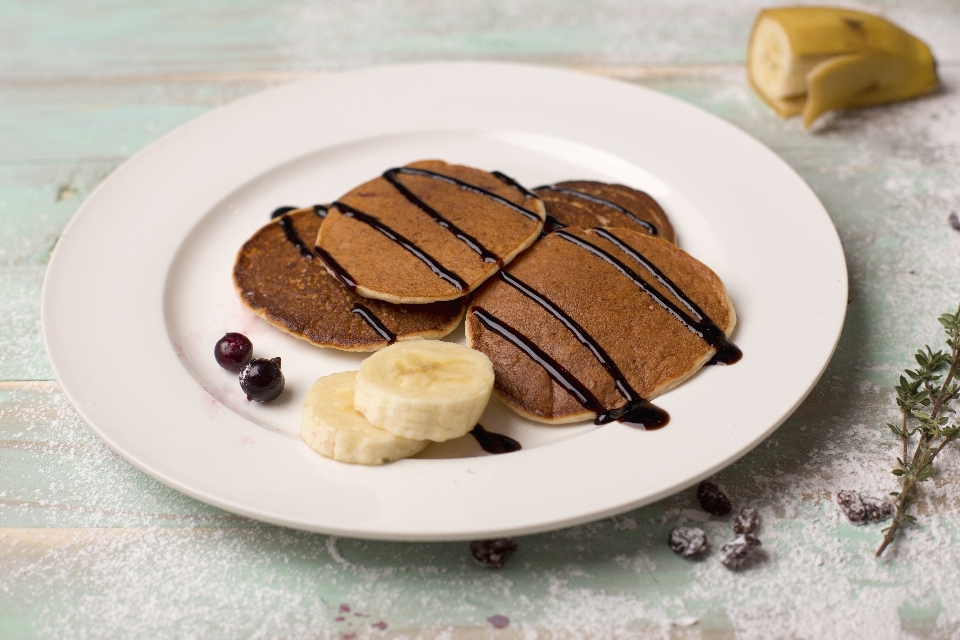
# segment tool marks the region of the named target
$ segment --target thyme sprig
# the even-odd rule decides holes
[[[902,442],[902,457],[897,457],[897,465],[891,472],[900,479],[901,491],[890,494],[896,497],[893,518],[876,553],[877,558],[891,544],[902,526],[915,522],[915,517],[906,513],[916,498],[920,483],[929,479],[934,473],[933,463],[940,452],[960,435],[960,423],[951,404],[960,397],[960,389],[957,382],[960,377],[960,307],[955,314],[943,314],[939,319],[947,335],[946,343],[948,351],[932,351],[928,345],[916,353],[917,369],[904,371],[896,388],[897,401],[902,417],[899,425],[888,423],[890,429]],[[916,443],[912,455],[908,456],[910,445],[915,439]]]

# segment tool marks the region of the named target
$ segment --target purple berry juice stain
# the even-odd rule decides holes
[[[508,626],[510,621],[508,617],[500,615],[495,615],[487,618],[488,622],[494,627],[498,629],[502,629]]]

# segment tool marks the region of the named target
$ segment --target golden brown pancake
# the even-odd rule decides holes
[[[597,229],[586,231],[570,227],[547,235],[480,290],[468,308],[466,328],[468,344],[486,354],[493,363],[496,377],[495,388],[507,404],[524,416],[546,423],[565,423],[597,417],[601,422],[621,418],[617,413],[663,393],[689,377],[716,355],[718,362],[731,363],[739,359],[739,350],[726,340],[736,322],[735,311],[718,276],[706,266],[665,240],[627,229]]]
[[[333,275],[365,297],[397,303],[427,303],[464,297],[539,237],[545,213],[541,199],[503,175],[434,160],[418,162],[385,172],[382,176],[354,188],[332,205],[316,239],[317,251]]]
[[[295,210],[261,228],[240,248],[233,271],[235,288],[243,304],[265,320],[292,335],[317,345],[352,351],[376,351],[393,341],[414,338],[440,338],[448,334],[460,323],[465,299],[425,305],[398,305],[364,298],[351,291],[329,274],[310,247],[321,225],[324,207]]]
[[[559,228],[574,227],[585,229],[596,227],[614,227],[631,229],[661,238],[672,243],[676,243],[674,231],[665,213],[656,201],[646,193],[623,185],[589,181],[566,181],[533,189],[543,200],[548,215],[545,231],[549,232]]]

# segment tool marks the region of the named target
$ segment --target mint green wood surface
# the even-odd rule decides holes
[[[939,340],[936,316],[960,302],[960,234],[947,225],[947,215],[960,207],[960,7],[954,0],[860,3],[898,21],[928,41],[940,60],[943,87],[933,95],[910,103],[828,116],[812,133],[772,115],[748,88],[742,66],[747,33],[760,3],[745,0],[666,2],[452,2],[114,2],[36,3],[0,2],[0,638],[307,638],[392,637],[426,638],[731,637],[843,638],[958,637],[960,629],[960,454],[948,454],[917,509],[919,522],[881,562],[872,558],[881,526],[855,527],[837,513],[835,491],[849,487],[880,495],[896,487],[886,470],[896,451],[882,424],[894,417],[890,388],[917,346]],[[463,543],[411,544],[341,540],[264,525],[208,507],[154,482],[110,452],[75,414],[54,380],[39,333],[39,302],[45,265],[59,233],[84,197],[115,167],[158,136],[221,103],[316,72],[398,61],[449,59],[503,59],[584,68],[669,93],[725,118],[773,148],[813,187],[838,227],[850,273],[850,306],[837,354],[808,400],[770,439],[716,477],[738,505],[756,505],[763,519],[763,553],[745,570],[733,574],[718,564],[716,549],[730,534],[730,518],[706,518],[690,490],[622,516],[566,530],[518,539],[521,548],[501,572],[474,566]],[[675,523],[701,521],[715,549],[703,562],[688,562],[673,555],[663,541]],[[495,614],[510,618],[504,630],[486,620]]]

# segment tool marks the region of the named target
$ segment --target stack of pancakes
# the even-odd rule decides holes
[[[467,308],[467,341],[493,361],[498,394],[516,411],[540,422],[561,423],[593,418],[655,423],[651,418],[631,419],[650,399],[680,383],[709,361],[734,362],[740,352],[727,341],[737,318],[721,281],[710,269],[675,246],[675,234],[665,213],[649,195],[628,187],[588,181],[570,181],[528,190],[506,175],[438,161],[423,161],[393,169],[355,188],[330,205],[300,209],[284,208],[241,247],[234,268],[234,283],[242,303],[276,327],[316,345],[355,351],[374,351],[398,340],[444,337],[457,327]]]

